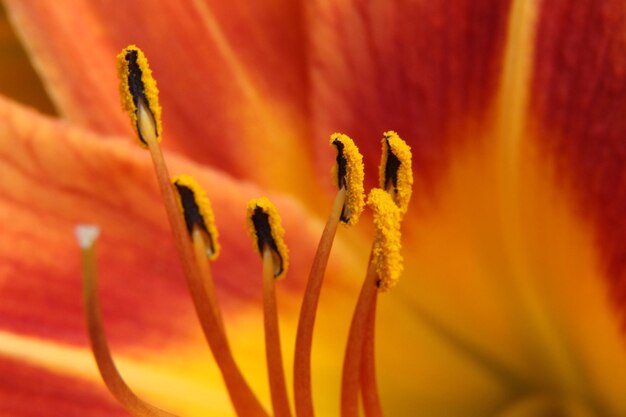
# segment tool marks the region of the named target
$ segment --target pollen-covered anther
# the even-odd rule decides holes
[[[401,235],[400,228],[402,217],[402,212],[392,199],[391,195],[382,189],[375,188],[370,191],[367,202],[368,206],[372,209],[375,229],[375,235],[372,254],[372,258],[378,277],[377,285],[380,291],[385,291],[395,286],[403,269],[403,259],[400,253],[401,245]]]
[[[390,193],[395,203],[400,209],[403,215],[406,213],[411,196],[413,183],[412,164],[412,155],[410,147],[393,131],[389,131],[384,133],[382,141],[382,155],[379,173],[380,177],[380,188]]]
[[[332,174],[336,181],[339,189],[345,188],[346,192],[345,202],[342,211],[340,219],[342,223],[352,225],[356,223],[364,208],[365,203],[364,184],[364,169],[363,158],[353,140],[345,134],[337,133],[331,134],[330,143],[337,148],[336,165],[333,167]]]
[[[202,233],[206,246],[206,251],[208,258],[212,260],[216,259],[219,254],[220,248],[218,241],[218,232],[215,224],[215,220],[210,201],[202,187],[191,177],[187,175],[179,175],[172,178],[172,183],[175,189],[181,211],[183,215],[188,232],[192,237],[194,229]]]
[[[120,95],[122,107],[129,115],[132,125],[136,132],[141,145],[147,147],[150,140],[160,142],[162,129],[161,120],[161,109],[158,99],[158,90],[147,60],[142,51],[136,45],[130,45],[121,51],[117,58],[117,67],[118,71]]]
[[[279,279],[284,277],[288,267],[288,250],[284,240],[284,231],[278,211],[271,201],[265,197],[249,200],[247,211],[247,224],[250,235],[253,240],[253,244],[263,258],[264,250],[269,249],[272,255],[274,268],[274,278]]]

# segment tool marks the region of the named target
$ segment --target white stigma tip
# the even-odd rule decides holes
[[[82,249],[86,249],[92,246],[95,241],[98,237],[100,233],[100,228],[96,225],[83,224],[75,226],[75,233],[78,243],[79,247]]]

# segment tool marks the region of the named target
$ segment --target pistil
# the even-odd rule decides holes
[[[137,417],[176,417],[175,415],[160,409],[148,403],[137,396],[126,383],[115,366],[107,341],[102,320],[100,306],[96,292],[97,278],[95,255],[95,242],[99,233],[97,226],[89,225],[81,225],[76,227],[76,233],[82,254],[83,282],[83,291],[88,331],[92,350],[100,373],[105,384],[122,406],[133,415]]]

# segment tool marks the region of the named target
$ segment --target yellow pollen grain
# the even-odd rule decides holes
[[[341,222],[348,225],[354,225],[358,220],[365,206],[364,179],[364,169],[363,158],[358,148],[350,137],[344,134],[338,133],[331,134],[330,144],[336,146],[338,151],[343,153],[342,154],[346,164],[345,168],[346,172],[344,178],[339,178],[339,165],[335,164],[332,169],[332,176],[341,184],[346,188],[346,195]],[[343,145],[342,152],[339,148],[339,144]]]
[[[395,203],[401,210],[402,214],[406,213],[412,193],[413,180],[412,165],[412,157],[411,148],[394,131],[389,131],[384,133],[382,141],[382,152],[380,168],[379,167],[380,185],[381,188],[390,192]],[[387,177],[387,165],[389,161],[389,152],[400,162],[395,173],[397,181],[395,187],[390,183],[391,179]]]
[[[198,208],[199,214],[201,216],[205,226],[208,239],[210,239],[210,249],[207,253],[209,260],[215,260],[219,255],[221,247],[218,241],[219,234],[215,222],[215,218],[210,201],[204,190],[195,179],[188,175],[178,175],[172,178],[172,185],[185,187],[191,191],[195,202]],[[184,217],[187,216],[184,209],[179,191],[174,187],[178,201],[180,210]]]
[[[401,237],[400,226],[402,217],[402,213],[400,209],[392,199],[389,193],[381,189],[375,188],[370,191],[368,197],[367,204],[373,211],[373,217],[375,229],[375,234],[372,255],[372,261],[375,266],[378,277],[377,285],[380,291],[384,292],[395,286],[403,269],[403,259],[400,253],[401,247]]]
[[[277,248],[271,248],[272,252],[277,251],[277,253],[273,253],[274,258],[274,262],[279,261],[275,258],[280,256],[281,266],[280,272],[275,274],[275,279],[280,279],[284,278],[289,265],[288,249],[284,241],[284,237],[285,231],[282,225],[281,219],[277,209],[273,203],[267,197],[262,197],[250,200],[247,207],[247,226],[249,234],[253,241],[253,246],[258,252],[258,232],[253,221],[253,217],[257,208],[261,209],[263,213],[268,214],[268,221],[270,229],[270,234]],[[261,258],[263,255],[263,249],[261,248],[260,252]]]
[[[138,117],[139,107],[142,103],[147,106],[150,113],[157,141],[160,142],[162,129],[161,114],[162,111],[158,99],[158,90],[155,79],[153,77],[147,59],[142,51],[136,45],[129,45],[120,52],[117,56],[117,67],[119,82],[120,97],[122,109],[128,113],[133,128],[137,134],[138,140],[143,147],[147,147],[147,143],[143,139],[138,124]],[[137,91],[133,92],[129,80],[129,76],[136,76],[140,74],[131,74],[131,66],[127,59],[128,54],[136,51],[137,57],[136,62],[141,74],[140,79],[136,79],[136,86],[143,86],[143,94],[137,94]]]

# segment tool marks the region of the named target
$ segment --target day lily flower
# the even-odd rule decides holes
[[[240,371],[265,410],[272,410],[265,358],[263,310],[263,263],[246,233],[246,209],[249,199],[267,195],[281,214],[290,260],[286,278],[275,283],[280,335],[287,386],[291,388],[298,318],[309,271],[337,186],[329,172],[336,156],[327,139],[334,131],[349,135],[363,154],[366,191],[379,186],[380,137],[392,129],[412,147],[414,184],[410,203],[396,214],[401,217],[403,271],[393,289],[376,296],[376,342],[361,347],[363,356],[376,361],[364,374],[377,381],[382,409],[388,416],[626,416],[626,348],[624,330],[626,231],[622,217],[626,205],[624,104],[626,100],[625,3],[612,0],[457,0],[449,2],[297,2],[139,1],[129,2],[4,0],[8,13],[61,118],[46,116],[4,97],[0,106],[0,414],[14,416],[128,415],[106,390],[94,362],[85,325],[81,293],[81,259],[72,230],[81,222],[100,225],[97,249],[98,292],[107,339],[120,374],[141,399],[179,416],[236,415],[221,374],[207,347],[186,284],[149,154],[137,144],[137,135],[120,109],[115,57],[129,43],[142,46],[157,80],[162,111],[162,150],[171,173],[192,176],[210,198],[219,233],[220,255],[211,265],[224,328]],[[318,417],[340,414],[342,370],[353,315],[379,225],[380,201],[390,196],[374,192],[358,225],[338,228],[317,307],[311,360],[312,396]],[[370,391],[364,390],[362,402],[372,408]]]

